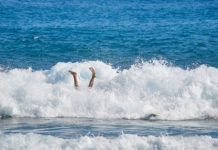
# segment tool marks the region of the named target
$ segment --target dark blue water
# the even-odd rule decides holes
[[[106,1],[100,0],[87,0],[83,1],[75,0],[64,0],[60,1],[52,0],[36,0],[32,1],[26,0],[10,0],[6,1],[0,0],[0,66],[8,68],[24,68],[31,67],[35,69],[48,69],[53,66],[58,62],[74,62],[90,60],[99,60],[123,68],[127,68],[139,60],[163,59],[183,68],[197,66],[201,64],[206,64],[210,66],[218,67],[218,0],[184,0],[180,1],[174,0],[154,0],[150,1],[142,0],[118,0],[120,1],[110,0]]]

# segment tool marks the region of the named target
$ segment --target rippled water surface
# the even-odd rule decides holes
[[[147,136],[151,135],[156,136],[202,136],[209,135],[214,138],[218,138],[218,126],[217,128],[218,120],[201,120],[179,121],[162,121],[134,120],[112,119],[108,120],[104,119],[72,118],[17,118],[11,119],[1,120],[0,128],[2,133],[8,134],[23,133],[23,134],[32,133],[46,135],[51,135],[57,137],[69,139],[72,138],[78,138],[82,136],[92,136],[90,137],[100,136],[114,138],[123,134],[136,134],[140,136]]]
[[[83,1],[75,0],[65,0],[61,1],[51,0],[22,1],[12,0],[0,2],[0,30],[1,34],[0,39],[0,53],[1,57],[0,62],[1,66],[12,68],[16,67],[27,68],[31,66],[36,69],[47,69],[59,62],[75,62],[87,60],[99,60],[109,63],[117,67],[127,68],[138,60],[165,59],[180,67],[192,67],[201,64],[206,64],[211,66],[218,67],[218,0],[205,1],[199,0],[184,0],[180,1],[174,0],[164,0],[143,1],[139,0],[133,1],[127,0],[121,0],[117,1],[113,0],[106,1],[98,0],[87,0]]]

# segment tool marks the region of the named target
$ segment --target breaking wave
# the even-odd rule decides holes
[[[2,117],[6,116],[21,117],[79,117],[102,118],[150,119],[151,118],[165,120],[205,119],[209,118],[218,119],[218,69],[213,67],[202,65],[194,69],[183,69],[175,66],[169,65],[164,62],[159,61],[145,62],[133,65],[128,69],[124,69],[114,68],[110,65],[99,61],[89,61],[78,63],[58,63],[49,70],[44,70],[20,69],[19,68],[7,70],[0,68],[0,113]],[[94,86],[91,90],[87,87],[91,74],[89,70],[90,65],[96,69],[97,75]],[[72,76],[68,72],[69,68],[77,72],[80,86],[79,90],[74,89]]]

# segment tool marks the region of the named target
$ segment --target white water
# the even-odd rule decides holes
[[[88,150],[86,149],[95,150],[153,150],[216,150],[218,147],[218,139],[207,136],[195,136],[191,137],[175,136],[172,137],[168,136],[156,137],[152,136],[140,137],[142,136],[124,134],[116,138],[110,139],[105,138],[100,136],[94,137],[83,136],[77,139],[63,139],[51,136],[42,135],[34,134],[30,133],[25,135],[21,134],[14,134],[8,135],[0,134],[0,149],[9,150],[13,149],[14,150],[39,150],[37,149],[50,150]]]
[[[83,117],[106,118],[142,118],[152,113],[160,114],[155,119],[173,120],[194,119],[202,119],[210,117],[218,120],[218,69],[204,65],[192,70],[184,70],[178,67],[166,65],[158,61],[150,62],[145,62],[141,64],[135,65],[126,70],[113,69],[110,65],[97,61],[90,61],[79,63],[58,63],[49,70],[43,70],[33,71],[30,69],[13,69],[6,71],[0,68],[0,114],[4,114],[19,117],[55,117],[59,116],[70,117]],[[91,74],[89,70],[89,66],[93,66],[97,72],[97,76],[94,87],[91,89],[87,88]],[[73,77],[67,72],[70,69],[78,72],[80,91],[73,89]]]

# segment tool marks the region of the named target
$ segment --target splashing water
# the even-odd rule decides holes
[[[121,118],[136,119],[145,118],[149,115],[156,114],[156,119],[167,120],[201,119],[210,118],[218,119],[218,69],[202,65],[192,70],[188,69],[185,70],[175,66],[169,65],[165,62],[155,60],[151,62],[145,62],[138,64],[132,65],[129,69],[119,70],[119,68],[112,68],[112,66],[99,61],[90,61],[78,63],[58,63],[49,70],[41,70],[33,71],[31,68],[27,69],[16,69],[6,70],[2,69],[0,73],[0,114],[18,117],[79,117],[102,118]],[[94,86],[91,90],[87,87],[91,76],[89,69],[90,65],[96,69],[97,75]],[[77,72],[80,86],[80,91],[73,88],[73,77],[67,71],[70,69]]]

